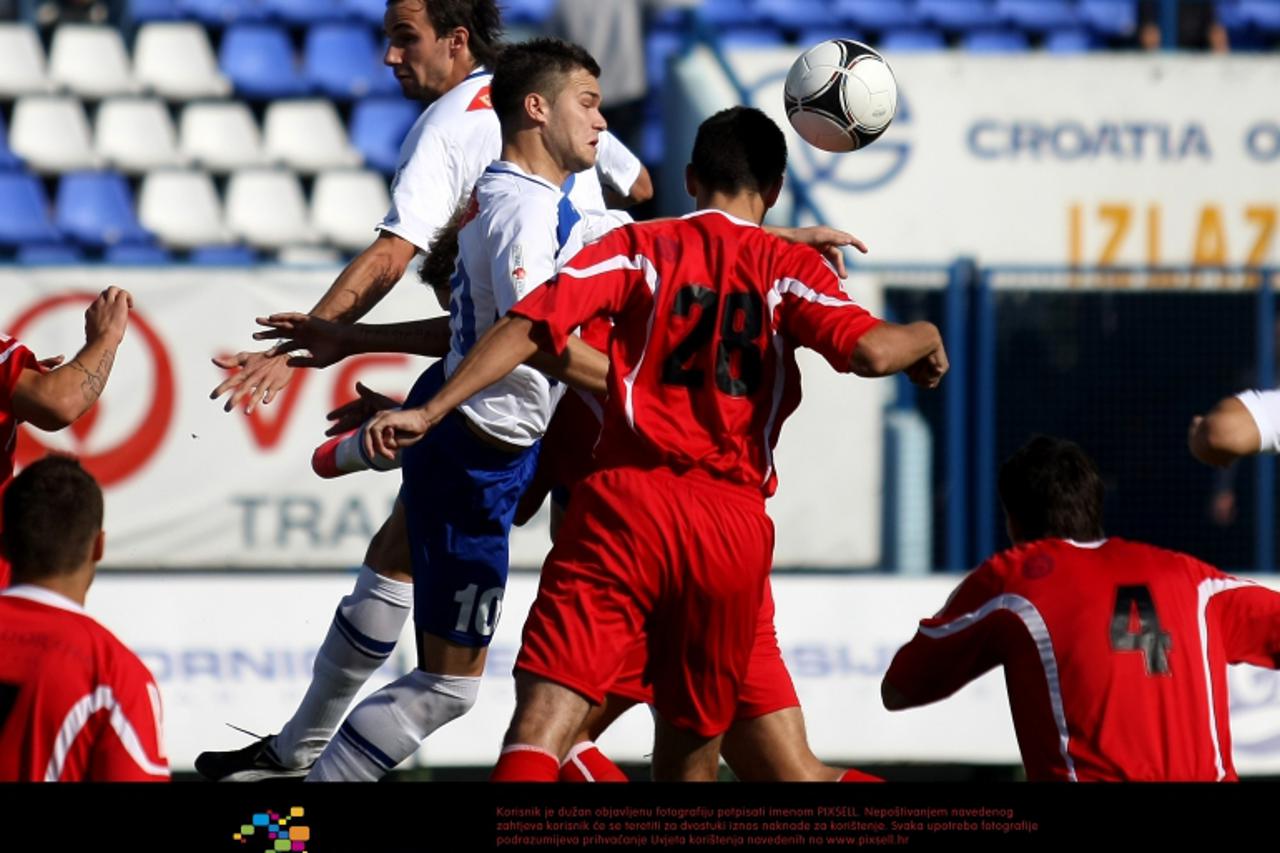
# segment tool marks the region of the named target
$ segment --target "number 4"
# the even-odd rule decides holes
[[[1148,675],[1170,675],[1168,652],[1172,645],[1172,636],[1160,624],[1149,588],[1145,585],[1119,586],[1111,624],[1111,644],[1113,651],[1139,651],[1143,654]]]

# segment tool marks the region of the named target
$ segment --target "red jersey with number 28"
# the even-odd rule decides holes
[[[611,317],[609,394],[600,441],[595,450],[597,468],[666,466],[677,472],[701,471],[720,481],[772,494],[777,484],[772,452],[783,422],[800,402],[800,376],[794,357],[795,346],[808,346],[823,355],[837,371],[849,372],[857,338],[879,322],[842,291],[836,272],[814,249],[777,238],[755,225],[717,210],[703,210],[685,217],[624,226],[589,245],[562,266],[556,278],[517,304],[511,312],[534,321],[541,344],[560,353],[573,329],[594,318]]]
[[[967,576],[938,615],[922,621],[917,634],[895,657],[884,679],[916,706],[945,697],[993,667],[1003,665],[1014,725],[1029,780],[1151,780],[1206,781],[1235,780],[1228,720],[1227,663],[1250,663],[1275,669],[1280,662],[1280,594],[1252,582],[1231,577],[1189,556],[1112,537],[1096,544],[1047,539],[1004,550]]]

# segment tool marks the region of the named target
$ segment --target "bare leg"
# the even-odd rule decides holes
[[[368,547],[365,558],[365,564],[383,577],[405,583],[413,582],[404,511],[402,504],[397,499],[391,514],[375,534]]]
[[[722,749],[725,760],[740,780],[781,782],[804,781],[837,781],[844,771],[824,764],[814,755],[808,743],[802,709],[798,705],[748,720],[737,720],[724,738]]]
[[[719,754],[723,735],[704,737],[669,724],[659,715],[655,715],[655,740],[653,764],[653,777],[655,781],[716,781],[718,777]]]

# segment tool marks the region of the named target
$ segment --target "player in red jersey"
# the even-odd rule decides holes
[[[423,407],[378,414],[364,430],[367,452],[387,456],[416,441],[476,389],[486,387],[541,347],[561,353],[569,332],[594,317],[611,316],[609,395],[596,460],[598,469],[576,489],[557,542],[548,558],[517,663],[517,709],[494,779],[552,780],[591,705],[600,703],[638,637],[648,644],[657,720],[654,778],[715,779],[721,737],[734,719],[771,562],[773,533],[763,502],[777,483],[771,453],[782,423],[800,401],[795,346],[814,347],[838,370],[876,377],[903,370],[925,387],[935,387],[948,366],[937,329],[926,322],[901,327],[874,319],[841,290],[835,271],[813,250],[764,233],[759,224],[780,193],[787,152],[781,130],[759,110],[737,107],[709,118],[700,128],[686,180],[701,210],[684,218],[621,227],[577,254],[537,295],[523,300],[481,340],[437,395]]]
[[[0,496],[13,476],[19,423],[25,422],[45,431],[56,431],[64,428],[88,411],[102,392],[111,371],[116,351],[124,335],[132,302],[131,295],[117,287],[110,287],[99,295],[85,311],[85,345],[68,364],[62,364],[62,356],[38,361],[28,348],[14,338],[0,333]],[[8,562],[0,556],[0,590],[9,584]]]
[[[1187,555],[1104,535],[1101,523],[1103,485],[1091,459],[1070,442],[1039,435],[1002,465],[999,487],[1013,548],[1000,552],[966,577],[937,616],[922,620],[916,636],[897,653],[881,685],[885,706],[894,711],[942,699],[993,667],[1003,665],[1018,742],[1029,780],[1085,781],[1158,780],[1203,781],[1235,780],[1229,729],[1226,664],[1246,662],[1275,669],[1280,663],[1280,594],[1252,582],[1231,577]]]
[[[0,595],[0,622],[5,632],[0,648],[0,781],[168,781],[169,772],[162,743],[160,693],[145,665],[113,635],[84,612],[83,605],[104,547],[102,492],[95,481],[75,460],[51,455],[32,464],[17,477],[3,499],[4,548],[12,562],[15,585]]]

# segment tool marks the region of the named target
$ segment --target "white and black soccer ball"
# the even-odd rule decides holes
[[[830,39],[812,47],[796,59],[787,76],[784,89],[786,113],[791,124],[800,136],[815,147],[831,152],[847,152],[865,147],[881,135],[893,119],[897,105],[897,86],[892,71],[879,53],[865,44],[847,39]]]

